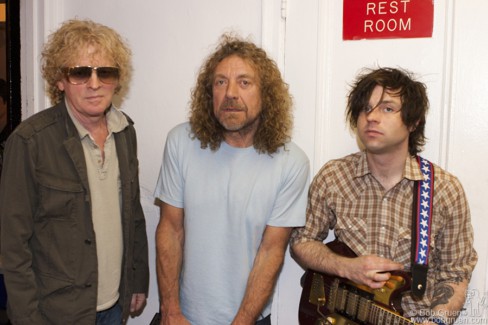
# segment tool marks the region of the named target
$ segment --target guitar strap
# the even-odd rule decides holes
[[[417,160],[420,166],[424,179],[420,181],[415,181],[414,185],[413,196],[412,237],[412,293],[416,298],[421,298],[425,292],[426,288],[426,282],[428,267],[428,261],[430,242],[432,215],[432,207],[434,188],[434,170],[431,162],[417,155]]]

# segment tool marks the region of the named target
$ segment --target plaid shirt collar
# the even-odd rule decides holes
[[[413,181],[419,181],[423,180],[423,175],[420,169],[420,167],[416,159],[416,157],[408,156],[406,160],[405,166],[403,174],[405,179]],[[356,168],[355,175],[356,178],[360,178],[372,173],[371,172],[367,160],[366,151],[362,151]]]

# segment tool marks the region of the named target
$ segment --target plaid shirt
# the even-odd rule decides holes
[[[402,263],[406,271],[410,271],[411,255],[411,230],[414,181],[419,180],[423,177],[418,164],[414,158],[407,158],[403,179],[387,192],[369,171],[365,152],[361,152],[328,162],[323,166],[311,184],[307,209],[307,221],[305,227],[295,229],[292,234],[291,245],[302,242],[313,241],[323,241],[329,233],[329,229],[334,230],[336,237],[347,245],[358,255],[374,254]],[[473,230],[471,225],[469,208],[463,188],[458,179],[434,164],[434,191],[430,251],[426,293],[421,300],[415,300],[408,291],[401,300],[405,317],[414,317],[420,312],[429,311],[435,285],[442,282],[454,282],[464,279],[470,279],[472,271],[477,261],[477,255],[473,247]]]

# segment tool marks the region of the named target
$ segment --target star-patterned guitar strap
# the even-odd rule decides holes
[[[422,181],[416,181],[414,185],[414,190],[412,226],[412,287],[411,285],[412,294],[416,297],[421,298],[425,292],[426,288],[426,282],[428,267],[428,262],[430,242],[432,215],[432,206],[434,186],[434,170],[431,162],[417,155],[417,160],[424,178]]]

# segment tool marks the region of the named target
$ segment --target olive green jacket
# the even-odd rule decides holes
[[[8,312],[13,324],[95,324],[97,297],[97,258],[96,243],[91,214],[90,192],[84,155],[78,132],[68,114],[64,100],[57,105],[38,113],[26,120],[17,127],[7,141],[0,191],[1,253],[8,298]],[[149,276],[146,228],[140,200],[136,136],[132,121],[128,117],[129,125],[123,131],[114,134],[119,164],[122,198],[123,260],[119,302],[123,308],[124,318],[128,315],[132,293],[147,293]]]

